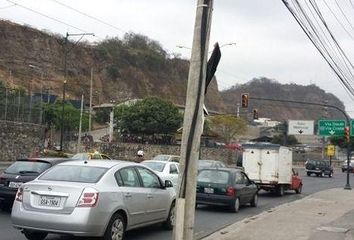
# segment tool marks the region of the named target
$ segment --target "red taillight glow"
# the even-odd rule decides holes
[[[77,204],[77,207],[92,207],[96,206],[96,205],[98,201],[99,195],[98,191],[92,188],[86,188],[82,193],[79,200]]]
[[[0,176],[0,184],[3,185],[5,184],[5,178]]]
[[[226,195],[229,196],[235,196],[235,191],[234,187],[230,186],[229,186],[226,191]]]
[[[19,188],[18,188],[15,199],[16,201],[21,202],[23,201],[23,188],[21,187]]]

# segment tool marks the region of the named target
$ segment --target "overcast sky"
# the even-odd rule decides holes
[[[274,79],[281,83],[294,83],[304,85],[315,84],[326,91],[334,94],[344,103],[349,114],[354,116],[354,107],[353,103],[327,64],[304,34],[281,0],[215,0],[214,5],[210,43],[211,47],[217,40],[220,45],[231,43],[237,44],[222,47],[222,57],[216,74],[220,90],[225,89],[233,85],[245,83],[253,78],[262,76]],[[197,0],[102,0],[98,1],[88,0],[0,0],[0,17],[5,19],[62,34],[68,33],[77,33],[81,30],[95,33],[96,37],[85,37],[90,41],[100,41],[106,37],[123,36],[125,32],[141,33],[159,42],[170,53],[179,53],[187,59],[190,55],[190,50],[186,48],[177,48],[177,44],[191,48]],[[339,37],[353,56],[353,40],[347,35],[339,33]],[[12,6],[11,1],[71,25],[65,25],[18,6]],[[61,5],[60,2],[114,26],[110,27]],[[354,17],[354,7],[351,13]]]

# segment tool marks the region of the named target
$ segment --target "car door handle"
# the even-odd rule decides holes
[[[129,193],[125,193],[124,196],[127,198],[131,198],[133,196]]]
[[[147,197],[148,199],[152,199],[153,197],[153,195],[152,194],[148,194]]]

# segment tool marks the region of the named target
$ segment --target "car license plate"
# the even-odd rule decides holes
[[[22,187],[20,186],[24,183],[22,182],[9,182],[9,187],[12,188],[17,188]]]
[[[204,192],[206,193],[213,194],[214,193],[214,189],[212,188],[204,188]]]
[[[61,206],[60,205],[60,201],[61,201],[60,197],[46,196],[40,196],[39,203],[40,206],[57,207]]]

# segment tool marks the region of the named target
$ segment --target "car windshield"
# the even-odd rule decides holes
[[[155,162],[142,162],[142,164],[149,167],[155,171],[162,172],[166,164],[167,163]]]
[[[33,161],[17,161],[14,163],[5,170],[5,173],[12,174],[39,174],[51,167],[51,164],[47,162]]]
[[[87,166],[79,166],[63,165],[59,165],[52,168],[47,172],[44,174],[39,178],[40,180],[61,181],[76,182],[91,183],[95,183],[99,181],[100,179],[108,169],[107,168]]]
[[[170,157],[169,155],[158,155],[154,157],[153,160],[164,161],[168,161]]]
[[[223,184],[227,184],[229,179],[229,174],[231,174],[227,171],[213,170],[201,170],[198,175],[198,182],[215,183]]]

